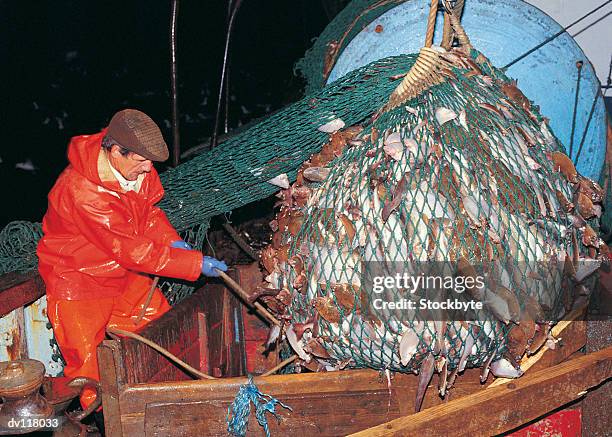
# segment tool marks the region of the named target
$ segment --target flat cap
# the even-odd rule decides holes
[[[169,151],[158,126],[149,116],[142,112],[134,109],[125,109],[116,113],[112,118],[109,124],[107,134],[122,147],[152,161],[164,161],[168,159],[169,155]]]

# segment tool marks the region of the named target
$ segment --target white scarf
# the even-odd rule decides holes
[[[122,189],[126,191],[138,191],[137,185],[139,181],[138,180],[130,181],[124,178],[123,175],[112,166],[110,160],[108,160],[109,165],[112,172],[115,177],[119,183]]]

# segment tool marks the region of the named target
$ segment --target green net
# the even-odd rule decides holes
[[[509,79],[475,49],[422,49],[427,55],[406,75],[410,88],[359,125],[340,118],[319,128],[333,132],[328,142],[299,169],[295,183],[278,194],[282,205],[273,224],[273,242],[262,252],[262,264],[268,273],[262,286],[265,302],[288,322],[285,336],[303,362],[313,370],[336,369],[348,366],[404,371],[437,370],[445,375],[451,369],[462,371],[466,366],[490,367],[497,376],[521,376],[516,363],[524,353],[534,353],[546,339],[550,320],[559,320],[569,311],[584,304],[586,278],[599,267],[598,252],[606,247],[586,221],[601,215],[602,190],[594,182],[580,176],[536,108]],[[436,305],[448,297],[483,305],[470,306],[470,311]],[[401,282],[397,275],[427,278],[427,285]],[[406,300],[412,300],[418,308],[411,312]]]
[[[405,2],[407,0],[353,0],[329,23],[310,49],[306,52],[304,58],[298,61],[295,66],[295,71],[300,73],[306,80],[306,93],[313,93],[323,88],[332,69],[339,56],[351,40],[365,27],[378,17],[397,5]]]
[[[353,72],[344,78],[316,93],[311,94],[220,145],[216,148],[161,174],[166,194],[160,205],[179,232],[195,247],[202,247],[211,217],[267,197],[277,189],[266,181],[282,173],[286,173],[294,179],[296,170],[308,156],[319,149],[327,135],[317,130],[317,126],[333,118],[340,117],[350,123],[358,122],[384,104],[397,82],[389,78],[405,71],[413,64],[415,56],[409,55],[381,60]],[[16,271],[26,271],[35,268],[37,264],[35,249],[41,234],[40,223],[12,222],[0,233],[0,274]],[[163,288],[171,302],[177,302],[194,290],[191,286],[178,282],[165,282]]]
[[[33,223],[25,221],[15,221],[8,224],[0,233],[0,274],[16,271],[23,272],[36,268],[38,262],[36,254],[36,248],[38,241],[42,235],[41,223]]]

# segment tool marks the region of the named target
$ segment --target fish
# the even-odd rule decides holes
[[[527,355],[530,356],[536,353],[546,342],[548,338],[550,327],[548,323],[537,323],[536,328],[536,332],[533,338],[528,341]]]
[[[594,203],[598,203],[602,202],[604,197],[605,193],[602,187],[598,184],[590,179],[585,177],[580,177],[578,184],[578,192],[586,196]]]
[[[307,285],[308,281],[306,273],[302,271],[302,272],[297,275],[292,282],[292,287],[300,293],[304,293],[306,290]]]
[[[578,174],[574,165],[570,158],[565,154],[561,152],[555,151],[550,154],[550,158],[553,164],[554,170],[563,174],[569,182],[574,183],[578,183]]]
[[[494,376],[502,378],[517,378],[523,375],[524,371],[520,367],[516,368],[505,358],[500,359],[492,362],[490,366],[491,371]]]
[[[481,102],[477,104],[479,107],[489,111],[494,114],[503,119],[504,117],[502,113],[497,107],[485,102]]]
[[[490,366],[492,361],[496,354],[494,350],[487,359],[483,365],[481,369],[480,380],[480,382],[484,384],[488,378],[488,375],[490,370]]]
[[[316,315],[309,318],[304,323],[300,323],[294,322],[292,325],[293,330],[298,340],[302,340],[306,331],[310,331],[311,333],[315,330],[315,326],[317,319]]]
[[[572,211],[574,209],[575,205],[567,199],[565,195],[559,190],[555,190],[555,195],[557,199],[564,211],[568,213]]]
[[[584,219],[588,220],[594,217],[600,217],[602,213],[601,207],[599,205],[595,205],[589,196],[578,191],[577,195],[574,200],[577,206],[577,211]]]
[[[385,153],[395,161],[400,161],[404,154],[404,147],[402,143],[398,142],[395,142],[384,145],[383,149]]]
[[[335,298],[337,303],[347,312],[352,311],[355,307],[355,302],[356,298],[360,293],[359,287],[353,284],[341,283],[337,283],[335,284],[331,284],[330,287]]]
[[[303,225],[304,219],[303,214],[297,213],[291,215],[288,222],[286,229],[289,234],[293,237],[297,236]]]
[[[270,329],[266,342],[265,347],[266,351],[267,350],[275,343],[279,337],[281,330],[281,326],[274,323]]]
[[[529,113],[531,109],[531,104],[529,100],[516,85],[516,82],[509,83],[503,83],[501,87],[501,91],[512,101]]]
[[[582,282],[586,278],[588,277],[600,268],[603,262],[599,259],[594,259],[583,257],[579,257],[577,262],[574,267],[575,269],[574,279],[578,282]]]
[[[445,396],[447,390],[448,380],[448,360],[444,356],[439,358],[442,363],[438,372],[439,376],[438,390],[441,397]]]
[[[435,117],[439,125],[441,126],[450,121],[453,120],[458,117],[458,114],[452,110],[448,108],[444,107],[439,107],[435,109]]]
[[[495,105],[501,112],[505,118],[509,120],[513,120],[515,119],[514,115],[510,111],[509,107],[501,103],[496,103]]]
[[[348,246],[352,248],[353,243],[356,233],[356,228],[354,224],[346,215],[341,213],[338,216],[339,223],[342,227],[340,232],[342,235],[342,230],[348,242]],[[342,238],[339,239],[342,240]]]
[[[461,126],[468,132],[469,132],[469,127],[467,123],[467,117],[465,109],[464,109],[460,111],[459,116],[459,121]]]
[[[313,305],[316,310],[323,319],[330,323],[339,323],[341,319],[341,316],[337,306],[331,297],[315,297],[313,300]]]
[[[530,156],[528,155],[523,155],[523,156],[527,163],[530,169],[534,170],[538,170],[542,168],[542,166]]]
[[[528,130],[528,129],[524,128],[518,124],[514,126],[519,133],[524,139],[530,147],[533,147],[537,145],[537,142],[535,138]]]
[[[248,299],[249,303],[253,303],[257,300],[265,296],[277,296],[282,290],[278,288],[270,288],[268,283],[264,282],[260,286],[256,287],[254,291],[249,294]]]
[[[504,298],[490,290],[486,289],[483,294],[483,297],[480,299],[483,303],[486,308],[499,320],[505,324],[512,322],[513,315],[511,314],[510,305],[508,301]]]
[[[521,320],[531,320],[537,323],[543,323],[546,317],[544,312],[541,306],[537,300],[533,297],[523,292],[519,294],[520,299],[523,304],[523,307],[521,313]]]
[[[469,356],[472,352],[473,347],[476,341],[469,330],[467,335],[463,342],[462,352],[457,368],[459,373],[465,370],[467,362]]]
[[[506,343],[507,347],[507,354],[516,360],[520,360],[527,348],[528,342],[533,336],[535,332],[535,323],[531,322],[531,324],[522,320],[520,324],[512,326],[508,334]],[[534,327],[534,332],[529,334],[528,333],[529,326],[527,326],[527,330],[523,329],[523,324],[526,324]]]
[[[430,381],[434,373],[435,361],[434,355],[429,352],[422,362],[419,371],[418,385],[417,387],[415,405],[415,412],[419,412],[421,409],[425,394]]]
[[[418,333],[419,329],[415,325],[414,327],[406,329],[402,334],[399,345],[399,349],[400,361],[403,366],[407,366],[408,364],[416,353],[420,339]]]
[[[301,342],[298,338],[294,330],[293,325],[289,325],[285,330],[285,336],[287,340],[300,359],[304,360],[306,362],[310,362],[312,357],[304,349]]]
[[[283,189],[289,189],[290,185],[287,174],[283,173],[282,173],[267,181],[267,182],[271,184],[279,187]]]
[[[303,170],[303,177],[307,179],[312,182],[322,182],[330,175],[331,169],[323,167],[310,167]]]
[[[392,197],[386,201],[382,210],[382,221],[386,223],[391,213],[398,207],[402,200],[403,200],[407,185],[407,180],[405,176],[400,179],[394,190]]]
[[[269,274],[278,269],[278,265],[277,252],[270,244],[261,250],[260,257],[260,262],[261,264]]]
[[[312,338],[305,344],[304,350],[316,357],[326,359],[332,358],[328,351],[324,346],[319,338]]]
[[[540,131],[547,145],[552,145],[556,144],[556,140],[555,138],[548,127],[546,122],[544,120],[540,125]]]
[[[585,224],[582,230],[583,232],[582,239],[582,243],[586,246],[597,248],[599,247],[601,241],[598,235],[589,224]]]
[[[479,227],[481,223],[480,218],[480,212],[478,203],[470,196],[464,196],[462,200],[463,205],[464,209],[468,216],[471,220],[473,225]]]
[[[519,301],[514,293],[507,288],[500,284],[495,287],[494,293],[505,301],[508,307],[509,320],[515,323],[519,323],[521,310]]]
[[[345,127],[345,123],[342,119],[338,118],[336,118],[318,127],[317,130],[318,130],[325,133],[333,133]]]

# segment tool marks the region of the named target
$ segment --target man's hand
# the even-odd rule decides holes
[[[222,261],[216,259],[212,257],[204,256],[202,266],[202,272],[205,276],[212,277],[218,277],[219,273],[215,269],[220,270],[224,272],[227,271],[227,265]]]
[[[192,248],[189,244],[182,240],[179,240],[172,242],[170,246],[173,248],[183,249],[188,250],[192,250]]]

